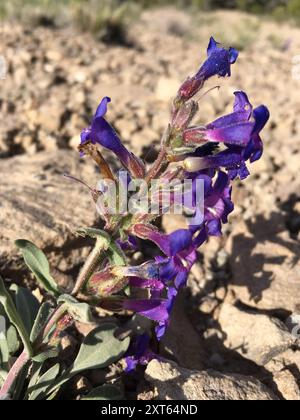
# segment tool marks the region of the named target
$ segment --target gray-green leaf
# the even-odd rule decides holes
[[[33,326],[31,331],[30,338],[31,342],[34,343],[37,338],[38,338],[39,334],[42,329],[46,324],[46,323],[53,311],[53,309],[50,304],[50,303],[46,302],[41,305],[41,306],[37,315]]]
[[[101,230],[93,228],[79,228],[76,232],[77,235],[80,236],[87,237],[87,236],[94,239],[99,239],[103,241],[103,243],[106,243],[106,247],[108,247],[110,242],[110,236],[105,232]]]
[[[59,287],[50,273],[50,269],[48,261],[44,253],[31,242],[27,240],[17,240],[15,243],[17,247],[21,250],[24,260],[29,269],[32,271],[42,287],[48,292],[56,296],[59,292]]]
[[[94,389],[88,394],[80,399],[83,400],[88,401],[95,400],[93,401],[108,400],[121,400],[124,398],[123,394],[119,388],[113,385],[104,385]]]
[[[56,364],[41,376],[40,378],[29,390],[30,395],[29,396],[29,400],[37,400],[41,399],[46,396],[47,392],[47,391],[51,386],[53,382],[56,378],[59,373],[60,368],[60,364]]]
[[[15,293],[15,297],[16,307],[19,314],[20,315],[29,335],[31,331],[35,320],[39,310],[40,305],[38,301],[32,293],[28,289],[22,288],[14,284],[11,288]]]
[[[83,371],[104,368],[121,359],[129,347],[130,339],[128,338],[122,341],[115,337],[115,334],[117,330],[117,326],[111,323],[107,323],[96,328],[87,335],[82,344],[76,359],[73,364],[53,385],[49,391],[49,394],[59,387],[60,387],[71,378]]]
[[[30,356],[34,353],[33,352],[31,345],[29,336],[20,316],[17,311],[13,301],[10,295],[5,288],[4,283],[0,276],[0,303],[2,304],[7,316],[12,324],[15,326],[24,345],[27,354]]]
[[[130,342],[129,338],[122,341],[115,337],[115,334],[117,330],[117,325],[108,323],[98,327],[91,332],[85,339],[82,344],[77,357],[71,369],[70,373],[74,375],[85,370],[105,368],[121,358],[127,350]]]
[[[42,352],[37,354],[33,357],[32,358],[33,361],[38,363],[42,363],[49,359],[54,358],[56,358],[59,354],[59,350],[56,348],[52,347]]]
[[[79,302],[73,297],[69,295],[62,295],[58,300],[58,304],[65,303],[67,306],[68,313],[77,321],[84,323],[90,323],[94,322],[90,307],[88,304]]]

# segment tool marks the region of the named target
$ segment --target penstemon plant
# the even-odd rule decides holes
[[[260,134],[269,118],[269,111],[264,105],[254,109],[245,93],[240,91],[235,93],[233,112],[204,126],[193,126],[192,122],[199,110],[199,93],[208,79],[214,76],[225,77],[231,75],[231,67],[238,59],[238,52],[233,48],[225,49],[211,37],[208,48],[208,57],[197,73],[182,84],[173,102],[170,122],[162,139],[160,151],[154,164],[149,168],[125,147],[105,117],[110,100],[107,96],[101,102],[89,127],[82,132],[79,148],[81,155],[91,157],[99,167],[101,179],[95,188],[88,187],[102,221],[98,228],[82,228],[77,230],[78,235],[95,239],[95,245],[80,272],[71,293],[60,288],[51,273],[45,254],[29,241],[19,240],[15,243],[22,253],[26,263],[49,298],[41,306],[29,290],[13,285],[8,292],[0,278],[0,399],[55,399],[69,380],[79,373],[95,369],[104,369],[122,359],[123,370],[128,373],[158,356],[154,351],[167,329],[173,305],[180,289],[186,286],[190,270],[197,260],[197,250],[212,236],[221,236],[222,229],[234,207],[231,197],[232,183],[237,178],[244,180],[249,174],[247,162],[253,163],[263,155],[263,145]],[[97,324],[82,341],[76,359],[68,366],[60,358],[61,340],[67,329],[74,326],[76,322]],[[156,219],[172,211],[186,215],[187,227],[166,235],[157,228]],[[122,399],[121,381],[94,389],[85,399]],[[132,265],[132,254],[141,246],[150,243],[157,249],[156,257],[139,265]],[[102,153],[102,148],[112,151],[122,166],[123,170],[113,170]],[[109,320],[97,318],[95,308],[110,315]]]

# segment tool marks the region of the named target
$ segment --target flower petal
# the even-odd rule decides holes
[[[224,127],[216,129],[211,129],[205,130],[205,138],[211,142],[220,142],[240,146],[245,146],[249,143],[254,127],[254,123],[248,122],[243,123],[239,123]]]
[[[97,118],[101,117],[100,118],[105,116],[107,112],[108,108],[108,103],[112,102],[111,101],[111,98],[107,97],[104,97],[98,107],[93,120],[94,122]]]
[[[169,316],[168,309],[167,311],[168,305],[168,301],[164,299],[144,299],[140,300],[125,300],[123,303],[123,309],[139,313],[139,314],[148,318],[154,321],[163,322],[168,320]]]

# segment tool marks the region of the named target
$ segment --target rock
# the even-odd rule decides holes
[[[224,303],[221,309],[218,320],[221,328],[226,337],[224,343],[227,348],[236,351],[244,357],[262,366],[266,364],[273,358],[281,353],[285,352],[295,341],[283,323],[277,319],[264,315],[256,314],[258,313],[238,309],[238,308],[228,303]]]
[[[150,384],[156,388],[158,400],[278,400],[277,396],[263,384],[253,378],[240,375],[224,375],[212,370],[201,372],[182,368],[171,362],[154,360],[149,363],[146,372],[146,379]]]
[[[299,384],[296,379],[294,375],[289,370],[285,370],[274,374],[273,379],[276,385],[278,390],[281,394],[285,400],[290,400],[292,401],[296,400],[300,401],[300,391]]]
[[[287,317],[291,313],[298,313],[300,309],[299,297],[300,293],[300,252],[298,242],[291,239],[285,226],[283,216],[279,213],[272,213],[270,217],[266,218],[262,215],[257,216],[254,222],[250,221],[237,224],[226,246],[227,251],[230,256],[230,263],[232,274],[229,288],[235,295],[237,299],[250,306],[260,309],[273,311]]]
[[[93,163],[87,164],[79,158],[77,152],[57,151],[50,153],[41,153],[31,157],[23,156],[6,159],[2,159],[0,170],[1,181],[0,204],[0,222],[1,226],[0,241],[0,260],[1,274],[4,276],[24,266],[19,252],[13,242],[19,238],[31,240],[39,247],[45,250],[54,266],[58,265],[58,261],[63,257],[68,261],[68,255],[79,250],[81,246],[87,245],[85,241],[78,240],[74,235],[76,228],[83,226],[92,226],[96,218],[94,207],[88,191],[80,184],[69,180],[63,177],[64,173],[72,174],[92,184],[96,182]],[[70,270],[74,264],[79,264],[82,258],[79,251],[76,255],[77,260],[69,261],[68,267],[63,267],[66,271]],[[63,255],[60,251],[63,246]]]
[[[272,381],[267,385],[276,391],[275,386],[285,400],[300,400],[300,350],[295,350],[289,349],[287,351],[272,359],[265,367],[272,375]]]

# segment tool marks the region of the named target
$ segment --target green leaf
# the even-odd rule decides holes
[[[43,367],[43,364],[34,362],[32,366],[31,372],[31,376],[27,389],[25,397],[26,401],[29,397],[29,393],[31,389],[35,386],[38,381],[39,380],[41,371]]]
[[[0,303],[0,368],[7,370],[7,365],[10,359],[10,357],[14,355],[19,350],[20,346],[20,341],[16,329],[13,325],[9,323],[2,305]]]
[[[49,318],[53,312],[53,308],[51,307],[50,303],[46,302],[41,305],[41,306],[37,315],[33,326],[31,331],[30,338],[31,342],[34,343],[37,338],[38,338],[39,334],[42,329],[46,324]]]
[[[121,358],[127,350],[130,342],[129,338],[122,341],[115,337],[115,334],[117,330],[117,325],[108,323],[98,327],[89,333],[87,337],[84,340],[82,344],[77,357],[70,371],[70,374],[74,375],[85,370],[105,368]]]
[[[16,328],[22,341],[27,354],[30,356],[34,353],[33,352],[30,341],[29,336],[20,316],[17,311],[13,301],[10,295],[7,291],[4,285],[2,278],[0,276],[0,303],[2,304],[5,311],[10,321]]]
[[[58,304],[64,303],[66,304],[68,313],[77,321],[79,321],[83,323],[93,323],[94,321],[91,311],[90,307],[88,304],[79,302],[73,297],[69,295],[62,295],[58,300]]]
[[[108,251],[108,256],[112,264],[117,265],[126,265],[126,259],[125,255],[119,246],[111,240],[111,237],[107,233],[103,231],[98,229],[88,228],[80,228],[75,232],[79,235],[84,237],[88,236],[92,238],[97,239],[98,245],[101,249]]]
[[[76,232],[77,235],[80,236],[87,237],[87,236],[94,239],[101,239],[105,244],[106,242],[107,246],[106,248],[108,248],[110,241],[110,236],[105,232],[101,230],[93,228],[79,228]]]
[[[16,379],[14,386],[13,396],[13,400],[19,400],[24,388],[24,385],[28,375],[30,367],[30,362],[28,361],[22,368],[20,372],[19,371],[18,376]]]
[[[121,400],[124,398],[123,394],[119,388],[113,385],[104,385],[94,389],[88,394],[80,399],[83,400],[88,401],[95,400],[93,401],[108,400]]]
[[[60,365],[56,364],[41,376],[40,378],[29,390],[30,395],[29,396],[29,400],[39,400],[43,398],[47,395],[47,391],[51,386],[54,380],[55,380],[59,373],[60,369]]]
[[[9,289],[15,292],[15,296],[16,308],[23,321],[24,324],[27,330],[28,334],[30,334],[35,320],[39,310],[40,305],[38,301],[32,293],[28,289],[22,288],[15,284]]]
[[[109,259],[111,264],[114,265],[121,266],[125,266],[126,264],[126,256],[118,245],[114,243],[111,243],[109,247]]]
[[[71,378],[83,371],[95,369],[102,369],[121,359],[129,347],[130,338],[126,338],[125,340],[121,341],[114,336],[117,330],[117,325],[111,323],[107,323],[98,327],[89,333],[85,338],[82,344],[76,359],[73,364],[53,385],[49,391],[49,394],[59,387],[60,387]]]
[[[5,312],[3,307],[0,303],[0,368],[4,369],[6,366],[9,360],[9,351],[7,339],[7,321],[5,316]]]
[[[59,288],[57,284],[53,278],[50,273],[50,269],[48,261],[44,253],[32,243],[26,240],[17,240],[15,243],[16,245],[21,251],[25,262],[28,267],[34,274],[41,286],[48,292],[54,295],[59,294]]]
[[[12,355],[13,355],[18,352],[19,349],[21,344],[18,336],[16,328],[12,325],[9,325],[9,326],[7,329],[6,337],[8,346],[9,354]]]
[[[33,357],[32,358],[33,361],[38,363],[42,363],[49,359],[54,358],[56,358],[59,354],[59,350],[56,348],[52,347],[42,352],[37,354]]]

